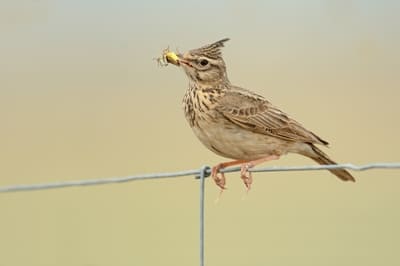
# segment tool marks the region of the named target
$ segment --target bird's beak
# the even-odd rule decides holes
[[[176,54],[173,52],[169,52],[165,54],[166,59],[168,63],[178,66],[185,65],[191,67],[193,67],[192,66],[189,61],[188,61],[183,58],[183,54]]]
[[[189,60],[184,59],[183,54],[179,54],[177,55],[178,57],[178,62],[180,65],[184,65],[189,67],[193,67]]]

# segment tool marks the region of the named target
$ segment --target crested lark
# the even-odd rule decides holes
[[[212,178],[221,189],[225,189],[225,175],[218,171],[224,167],[241,164],[241,177],[248,190],[252,183],[252,176],[248,169],[258,164],[267,161],[277,159],[288,152],[297,153],[310,158],[320,164],[336,164],[326,154],[319,149],[316,144],[328,146],[328,143],[307,129],[274,106],[261,96],[249,90],[234,85],[230,83],[227,76],[225,63],[221,54],[221,49],[229,39],[224,39],[214,43],[177,55],[171,52],[165,54],[165,61],[181,67],[189,78],[189,87],[183,99],[183,105],[186,118],[195,134],[206,147],[217,154],[235,160],[230,162],[220,163],[212,168]],[[331,172],[343,181],[355,181],[354,177],[345,170],[334,168]]]

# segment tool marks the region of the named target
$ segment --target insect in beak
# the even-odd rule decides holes
[[[180,66],[180,60],[177,54],[169,50],[169,48],[165,48],[167,49],[164,49],[162,54],[160,57],[156,58],[153,59],[156,60],[159,66],[163,66],[164,67],[168,65],[169,64],[173,64],[177,66]]]
[[[170,52],[170,51],[165,54],[165,58],[167,62],[175,65],[178,66],[180,65],[179,58],[174,52]]]

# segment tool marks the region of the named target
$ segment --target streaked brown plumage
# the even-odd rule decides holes
[[[236,160],[232,162],[223,163],[213,167],[212,176],[217,184],[221,189],[225,189],[225,177],[219,170],[225,167],[241,163],[241,176],[247,188],[251,187],[252,179],[248,169],[262,162],[279,158],[280,156],[290,152],[300,154],[310,158],[320,164],[336,164],[315,145],[328,145],[328,143],[282,112],[261,96],[251,91],[232,85],[227,78],[225,62],[222,57],[221,50],[228,38],[178,55],[179,59],[175,62],[170,62],[182,67],[189,79],[189,87],[183,99],[183,105],[186,118],[196,135],[207,148],[219,155]],[[353,176],[345,170],[329,170],[343,181],[354,181]]]

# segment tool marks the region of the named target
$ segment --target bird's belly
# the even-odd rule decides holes
[[[232,159],[243,160],[253,160],[274,154],[277,155],[281,155],[287,153],[288,149],[288,143],[277,138],[257,133],[243,129],[238,126],[230,124],[223,124],[216,122],[212,123],[200,121],[199,120],[198,127],[194,126],[193,131],[200,140],[206,147],[219,155]]]

